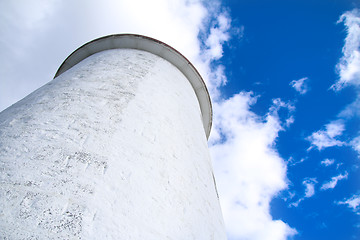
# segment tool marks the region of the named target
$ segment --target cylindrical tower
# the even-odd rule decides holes
[[[222,239],[226,238],[206,140],[211,128],[211,103],[206,87],[201,77],[191,63],[177,51],[160,41],[139,35],[123,34],[99,38],[84,45],[71,54],[60,67],[54,79],[12,106],[0,113],[0,238],[5,239],[182,239]]]

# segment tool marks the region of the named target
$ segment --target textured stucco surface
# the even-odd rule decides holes
[[[197,98],[189,82],[179,70],[161,58],[143,51],[126,49],[104,51],[91,56],[14,105],[0,113],[0,239],[201,239],[226,239],[221,212],[213,179],[211,163]]]

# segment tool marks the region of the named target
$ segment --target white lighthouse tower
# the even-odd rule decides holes
[[[0,113],[0,239],[82,239],[187,240],[191,239],[202,240],[225,239],[226,237],[207,145],[207,138],[210,132],[212,115],[210,98],[203,80],[192,64],[176,50],[157,40],[137,35],[123,34],[103,37],[85,44],[70,55],[60,67],[54,79],[12,106]]]

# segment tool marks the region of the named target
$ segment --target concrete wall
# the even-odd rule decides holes
[[[210,159],[198,101],[189,82],[179,70],[163,59],[147,52],[128,49],[117,49],[100,52],[89,57],[11,107],[0,113],[0,239],[184,239],[226,239],[219,203],[213,179]]]

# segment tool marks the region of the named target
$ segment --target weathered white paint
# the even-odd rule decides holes
[[[90,56],[22,100],[0,113],[0,239],[183,239],[226,239],[220,207],[212,175],[212,170],[200,108],[194,91],[188,80],[178,69],[162,58],[148,52],[131,49],[114,49],[100,52]]]
[[[179,52],[170,46],[158,40],[141,35],[131,34],[115,34],[102,37],[89,42],[80,47],[66,58],[66,59],[59,68],[55,76],[56,77],[69,69],[84,59],[94,54],[105,50],[114,49],[137,49],[152,53],[164,59],[179,69],[185,76],[191,84],[199,101],[203,122],[203,126],[205,130],[207,137],[209,137],[212,123],[212,108],[209,94],[204,81],[198,72],[188,59]]]

